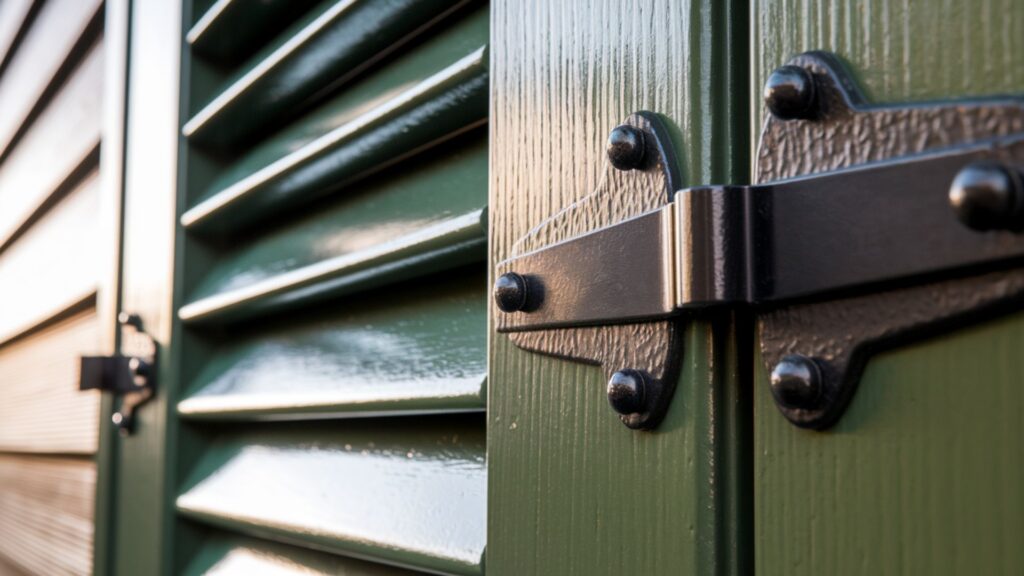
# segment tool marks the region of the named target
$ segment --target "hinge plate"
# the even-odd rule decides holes
[[[757,157],[756,182],[749,186],[704,186],[675,192],[674,158],[659,117],[645,112],[630,116],[626,125],[641,131],[631,137],[643,143],[645,162],[628,169],[609,167],[598,191],[535,228],[496,270],[524,293],[521,306],[496,315],[496,326],[522,348],[603,365],[608,373],[639,363],[644,374],[655,374],[662,392],[644,397],[666,403],[675,385],[667,367],[678,365],[679,323],[689,309],[741,304],[757,309],[762,360],[773,373],[793,358],[805,363],[804,379],[814,378],[815,394],[786,392],[786,373],[773,388],[781,412],[797,426],[820,429],[833,424],[851,399],[866,355],[873,350],[979,316],[978,312],[1024,294],[1024,270],[1008,269],[1024,258],[1024,226],[982,233],[958,222],[947,197],[951,182],[966,165],[983,159],[1013,166],[1024,164],[1024,105],[1017,99],[869,107],[831,55],[809,52],[788,63],[813,89],[814,107],[789,120],[766,114]],[[625,414],[622,419],[633,428],[653,428],[668,406],[645,405],[646,415]],[[662,353],[624,351],[637,338],[669,347]],[[616,222],[602,221],[600,215],[625,213],[607,206],[632,202],[637,210]],[[1023,196],[1016,212],[1024,214]]]

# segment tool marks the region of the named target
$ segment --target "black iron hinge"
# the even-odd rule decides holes
[[[122,436],[129,436],[135,429],[135,412],[138,407],[152,399],[155,393],[157,349],[155,341],[143,328],[142,318],[137,315],[121,313],[118,318],[124,340],[122,345],[138,351],[136,355],[81,356],[79,390],[90,390],[95,389],[121,396],[120,408],[112,415],[112,422]]]
[[[496,287],[497,327],[522,348],[604,365],[609,373],[609,401],[630,428],[653,428],[664,414],[674,387],[680,350],[679,323],[687,312],[725,306],[751,306],[757,310],[761,355],[772,374],[772,391],[782,413],[797,426],[822,429],[834,423],[851,399],[867,355],[881,347],[971,317],[1024,294],[1024,271],[1017,268],[1024,250],[1024,183],[1024,104],[1018,99],[869,107],[832,56],[809,52],[773,73],[765,89],[767,112],[757,155],[756,184],[679,188],[676,162],[659,115],[637,112],[610,134],[608,150],[611,167],[600,190],[543,223],[517,244],[517,254],[498,265]],[[588,231],[582,229],[612,202],[637,204],[636,216]],[[631,354],[614,348],[629,345],[629,333],[643,333],[654,348]]]

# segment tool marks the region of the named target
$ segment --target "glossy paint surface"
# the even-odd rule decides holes
[[[405,165],[402,171],[382,175],[374,181],[366,180],[342,202],[311,213],[229,252],[215,265],[196,288],[196,294],[180,313],[187,320],[228,313],[234,309],[250,307],[280,295],[298,292],[313,284],[335,281],[334,293],[352,291],[352,283],[382,282],[405,275],[407,266],[383,267],[387,264],[425,260],[429,269],[436,269],[482,255],[485,230],[480,218],[486,202],[486,144],[478,131],[474,136]],[[375,267],[381,270],[368,276]]]
[[[264,576],[311,576],[315,575],[352,576],[407,576],[414,573],[403,569],[319,552],[307,551],[262,540],[238,536],[230,537],[209,533],[204,539],[203,547],[192,564],[185,569],[184,574],[188,576],[208,575],[217,576],[250,576],[256,574]]]
[[[248,0],[215,0],[204,11],[196,15],[197,19],[186,34],[186,42],[196,50],[218,63],[231,64],[252,55],[254,47],[259,48],[261,39],[275,36],[313,4],[313,0],[262,0],[255,2]]]
[[[183,132],[188,138],[218,146],[227,146],[260,129],[258,123],[246,121],[256,115],[264,122],[271,122],[290,112],[289,107],[296,105],[329,84],[342,82],[366,65],[411,37],[429,20],[451,8],[457,1],[429,2],[418,0],[390,0],[386,2],[371,2],[351,0],[326,0],[279,36],[280,40],[258,53],[206,103],[202,105],[184,126]]]
[[[795,429],[776,411],[760,361],[755,386],[755,469],[756,571],[765,574],[1018,574],[1024,567],[1019,535],[1024,531],[1024,452],[1020,440],[1024,393],[1020,385],[1024,321],[1016,314],[893,350],[870,360],[850,407],[836,426],[823,434]],[[845,61],[872,101],[883,103],[1024,93],[1024,6],[1010,1],[924,3],[846,2],[809,3],[783,0],[757,2],[753,13],[756,81],[762,83],[772,69],[796,53],[811,49],[835,51]],[[759,103],[750,103],[760,118]]]
[[[327,417],[352,414],[400,414],[483,409],[486,368],[485,342],[480,336],[486,329],[486,300],[482,276],[463,272],[447,280],[438,279],[411,294],[403,287],[389,289],[374,296],[353,299],[350,306],[298,316],[216,349],[191,386],[193,391],[178,405],[179,414],[188,418],[228,418],[243,419],[296,417],[305,414]]]
[[[209,445],[176,505],[182,513],[210,523],[270,537],[302,542],[318,547],[375,557],[385,561],[458,574],[479,574],[484,544],[485,474],[484,437],[476,423],[447,416],[443,422],[429,420],[390,422],[386,428],[379,422],[354,421],[340,426],[286,425],[259,431],[234,430],[219,435]],[[337,490],[338,482],[344,482],[345,490]]]
[[[749,573],[749,540],[746,423],[750,419],[729,317],[709,317],[689,323],[684,340],[681,378],[665,420],[653,433],[627,430],[608,406],[602,370],[521,351],[492,330],[488,400],[488,443],[489,487],[487,573],[493,575],[730,574]],[[604,169],[606,136],[629,114],[643,109],[662,114],[673,127],[685,185],[742,180],[746,173],[745,6],[728,2],[595,1],[561,2],[509,0],[495,3],[492,21],[491,264],[507,258],[514,243],[546,218],[593,192]],[[594,222],[628,213],[629,201],[624,197],[595,210]]]
[[[486,119],[488,12],[480,3],[453,12],[434,2],[323,2],[261,49],[257,38],[244,51],[263,51],[225,74],[236,80],[257,71],[239,92],[213,74],[215,56],[187,47],[182,92],[195,112],[224,92],[223,107],[186,134],[176,295],[179,336],[174,342],[181,397],[171,418],[180,431],[178,451],[170,455],[182,472],[175,489],[173,572],[396,574],[412,571],[451,574],[480,574],[486,533],[484,422],[486,367],[486,234],[487,145],[481,126]],[[234,134],[219,144],[202,132],[223,119]]]

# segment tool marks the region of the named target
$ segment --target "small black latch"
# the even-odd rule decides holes
[[[79,390],[98,390],[123,396],[121,409],[112,415],[112,420],[123,437],[132,433],[134,422],[134,411],[141,405],[153,397],[155,390],[155,373],[156,343],[143,329],[141,319],[138,315],[121,313],[118,318],[121,328],[131,328],[137,337],[132,343],[133,349],[141,348],[141,354],[136,356],[117,354],[109,356],[81,356]]]

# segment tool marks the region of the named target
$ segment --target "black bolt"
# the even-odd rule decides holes
[[[949,203],[962,223],[975,230],[1013,229],[1021,227],[1024,202],[1024,192],[1020,173],[995,162],[976,162],[965,167],[958,172],[949,190]]]
[[[643,373],[637,370],[625,369],[614,373],[609,380],[607,387],[607,397],[612,408],[619,414],[626,415],[637,413],[643,410],[646,384],[646,379]]]
[[[822,391],[822,376],[820,368],[814,360],[802,355],[787,355],[776,365],[771,374],[771,390],[776,402],[784,407],[792,409],[808,409],[816,406],[821,397]]]
[[[764,87],[763,96],[766,107],[777,118],[785,120],[814,118],[816,111],[816,91],[814,79],[808,71],[802,67],[791,65],[786,65],[775,70],[769,77]]]
[[[120,324],[130,326],[136,330],[141,332],[143,323],[141,316],[137,314],[130,314],[126,312],[120,312],[118,315],[118,320]]]
[[[509,272],[499,277],[495,282],[493,290],[494,299],[499,309],[508,313],[525,310],[527,305],[528,291],[528,283],[524,277],[514,272]]]
[[[643,131],[630,125],[620,125],[612,130],[609,135],[606,148],[608,157],[611,163],[616,169],[626,171],[641,167],[645,153],[645,140]]]

